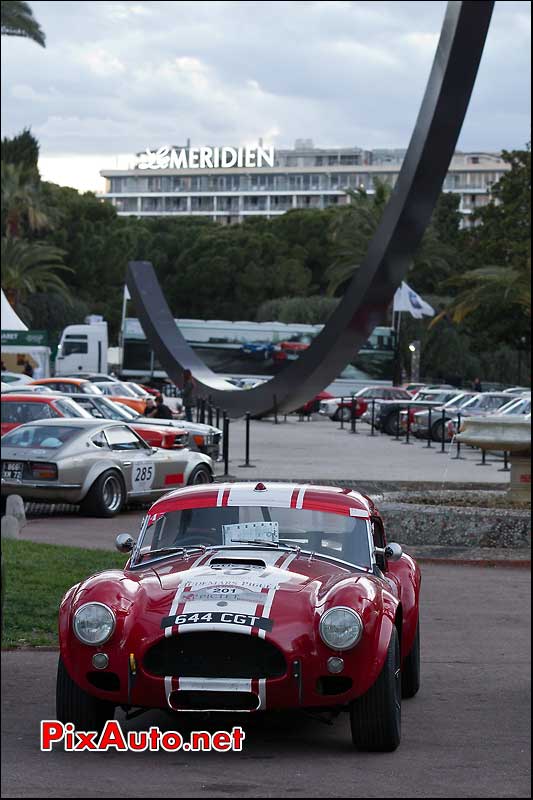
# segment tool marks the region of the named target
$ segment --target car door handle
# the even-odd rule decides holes
[[[122,462],[121,462],[123,466],[131,466],[132,464],[132,462],[130,461],[124,461]]]

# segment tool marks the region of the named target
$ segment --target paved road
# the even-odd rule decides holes
[[[2,797],[231,797],[530,797],[530,575],[524,570],[425,565],[423,572],[422,628],[423,687],[417,697],[403,704],[403,742],[395,754],[361,754],[351,750],[347,720],[343,715],[331,727],[297,714],[249,718],[245,727],[247,734],[243,754],[89,753],[39,752],[38,736],[39,720],[53,717],[56,652],[3,652],[2,657],[3,712],[2,717]],[[128,723],[139,730],[155,723],[169,730],[181,725],[160,713],[151,713]],[[242,716],[225,724],[242,724]]]
[[[252,421],[250,441],[251,462],[256,468],[243,469],[238,466],[244,462],[245,448],[245,426],[242,420],[230,422],[230,473],[238,480],[257,478],[307,480],[327,480],[436,482],[446,488],[447,484],[462,483],[509,483],[509,472],[498,472],[504,463],[495,455],[488,458],[488,467],[476,466],[480,459],[480,451],[465,447],[461,447],[462,460],[455,460],[455,447],[449,455],[440,454],[438,444],[428,449],[424,441],[412,439],[410,446],[387,435],[369,436],[370,426],[364,423],[358,423],[356,435],[349,433],[349,424],[340,431],[338,423],[316,415],[308,422],[299,422],[297,416],[289,416],[286,423],[281,416],[278,426],[271,419]]]

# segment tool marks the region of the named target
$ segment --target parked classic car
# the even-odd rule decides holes
[[[457,411],[461,409],[475,394],[474,392],[461,392],[441,406],[431,407],[431,418],[429,408],[421,410],[415,410],[412,418],[411,431],[418,438],[428,438],[428,432],[432,440],[437,441],[442,441],[443,429],[446,440],[448,438],[447,431],[447,421],[455,416]]]
[[[14,493],[27,500],[49,503],[65,503],[80,504],[82,512],[94,516],[109,517],[119,513],[126,501],[150,502],[170,489],[189,484],[212,483],[214,472],[212,460],[207,455],[184,448],[180,450],[167,450],[150,447],[129,425],[83,418],[42,420],[19,426],[2,437],[1,487],[2,497]]]
[[[212,425],[196,422],[191,422],[187,421],[182,418],[176,419],[171,419],[149,418],[139,414],[129,407],[124,405],[119,401],[114,401],[114,404],[122,410],[128,419],[129,424],[140,422],[143,425],[154,425],[173,428],[177,428],[189,432],[189,443],[191,447],[195,448],[216,460],[220,457],[221,453],[222,435],[222,430]]]
[[[159,708],[175,712],[211,711],[252,712],[276,709],[311,709],[315,712],[349,712],[353,743],[358,749],[394,750],[400,742],[401,697],[411,697],[418,691],[420,679],[419,589],[421,580],[418,565],[396,544],[387,544],[381,516],[371,499],[347,488],[259,482],[188,488],[169,493],[154,504],[144,518],[137,543],[127,533],[117,536],[117,549],[131,554],[124,570],[106,570],[75,585],[64,595],[59,613],[60,653],[57,683],[57,719],[83,730],[100,730],[118,706],[126,710]]]
[[[488,392],[476,393],[459,411],[461,420],[470,416],[485,416],[493,413],[510,402],[512,398],[509,394],[502,391],[503,392]],[[459,418],[456,413],[452,419],[448,420],[447,425],[448,437],[451,439],[457,433]]]
[[[152,424],[142,424],[142,417],[137,421],[133,420],[123,411],[123,407],[116,404],[103,395],[83,394],[52,394],[38,395],[23,392],[3,394],[0,401],[1,415],[1,429],[2,435],[22,424],[32,421],[49,419],[59,417],[67,418],[80,417],[89,419],[112,420],[128,423],[150,446],[168,449],[176,449],[189,445],[189,434],[183,429]],[[193,442],[193,449],[197,449]]]
[[[39,386],[47,388],[49,390],[65,394],[80,393],[101,394],[102,392],[95,383],[85,379],[77,378],[56,377],[52,378],[46,378],[32,381],[28,386]]]
[[[401,430],[400,424],[401,412],[408,409],[419,410],[425,408],[441,406],[449,400],[457,396],[458,389],[440,390],[427,390],[423,389],[414,396],[405,401],[391,400],[385,400],[375,401],[374,427],[379,430],[389,435],[394,435],[397,429]],[[370,410],[369,409],[361,416],[364,422],[372,423]]]
[[[362,416],[368,408],[372,400],[408,400],[412,399],[411,393],[401,387],[377,385],[379,386],[367,386],[357,391],[354,396],[355,406],[355,416],[358,418]],[[345,421],[351,419],[352,407],[352,402],[351,395],[343,398],[338,397],[333,399],[325,400],[320,403],[319,413],[328,416],[333,420],[340,420],[341,418]]]

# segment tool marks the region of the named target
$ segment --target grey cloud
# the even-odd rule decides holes
[[[445,2],[158,2],[78,2],[73,4],[43,0],[30,4],[47,35],[46,51],[21,39],[2,40],[2,135],[12,135],[30,124],[40,138],[42,155],[94,154],[113,155],[160,144],[182,142],[189,136],[197,143],[223,144],[243,142],[271,132],[276,145],[290,145],[297,136],[311,137],[317,145],[405,146],[408,142],[433,57],[432,41],[439,32],[445,10]],[[529,2],[497,3],[482,66],[460,142],[464,149],[495,149],[521,146],[529,136]]]

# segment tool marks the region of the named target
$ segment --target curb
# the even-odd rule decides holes
[[[464,566],[487,567],[495,568],[499,567],[510,568],[520,568],[531,569],[531,559],[526,560],[512,559],[507,560],[501,559],[475,559],[459,558],[455,559],[446,557],[440,558],[436,557],[412,556],[418,564],[440,564],[456,566]]]

